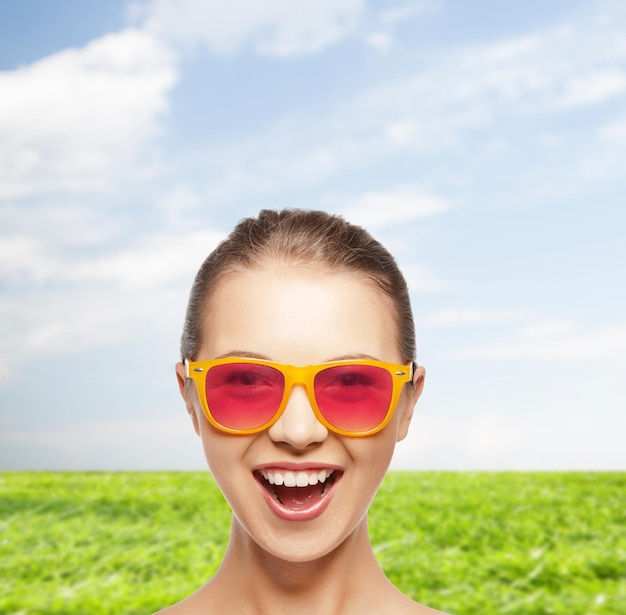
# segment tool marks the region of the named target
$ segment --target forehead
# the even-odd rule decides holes
[[[363,275],[345,271],[332,271],[272,264],[265,265],[236,272],[221,280],[207,301],[202,322],[203,335],[200,350],[201,358],[213,358],[238,351],[296,364],[317,363],[341,357],[364,355],[395,362],[400,360],[397,338],[397,328],[389,300]]]

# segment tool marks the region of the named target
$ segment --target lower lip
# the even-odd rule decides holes
[[[329,505],[335,490],[342,477],[338,477],[328,490],[324,496],[307,508],[293,509],[286,507],[273,497],[261,483],[257,482],[263,496],[271,511],[280,518],[289,521],[306,521],[314,519],[322,515]]]

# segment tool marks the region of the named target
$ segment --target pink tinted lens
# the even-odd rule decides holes
[[[343,365],[327,368],[316,375],[314,383],[315,397],[321,413],[330,424],[342,430],[357,432],[365,432],[376,428],[384,421],[390,407],[393,393],[393,383],[391,374],[382,367],[363,365]]]
[[[205,386],[207,403],[210,413],[219,424],[229,429],[240,430],[254,429],[263,426],[272,418],[278,409],[284,393],[284,375],[273,367],[248,363],[228,363],[211,367],[206,376]]]

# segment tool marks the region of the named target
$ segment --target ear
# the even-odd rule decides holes
[[[399,421],[396,441],[401,441],[406,437],[415,407],[423,389],[425,377],[425,369],[421,366],[415,368],[412,384],[412,387],[407,387],[407,391],[408,395]]]
[[[193,423],[194,429],[197,435],[200,435],[200,429],[198,416],[194,404],[194,397],[192,393],[192,389],[187,382],[186,369],[185,365],[181,362],[176,364],[176,374],[180,393],[185,403],[187,411],[191,418]]]

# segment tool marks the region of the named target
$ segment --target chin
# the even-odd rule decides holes
[[[262,536],[255,536],[254,532],[248,532],[249,536],[262,551],[275,558],[293,564],[301,564],[312,563],[323,559],[344,546],[358,535],[361,528],[367,536],[367,526],[365,514],[359,522],[345,523],[343,529],[337,521],[329,526],[327,519],[323,525],[313,522],[293,523],[288,529],[283,526],[272,531],[265,530]]]

